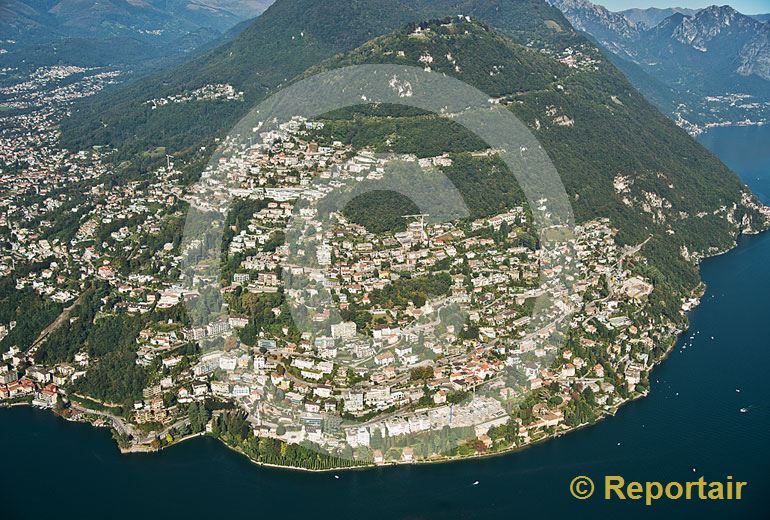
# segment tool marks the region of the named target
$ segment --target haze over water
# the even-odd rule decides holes
[[[552,519],[558,515],[622,515],[626,518],[650,518],[651,514],[698,516],[702,518],[770,518],[770,347],[770,233],[741,239],[737,250],[705,261],[701,270],[708,288],[701,305],[691,314],[691,327],[667,360],[652,372],[650,396],[624,406],[618,414],[596,425],[517,453],[491,458],[436,465],[388,467],[348,472],[314,474],[258,467],[211,438],[199,438],[156,454],[120,455],[108,432],[85,425],[68,423],[46,412],[23,408],[0,410],[0,443],[3,455],[0,488],[4,517],[22,513],[25,517],[193,518],[237,514],[239,518],[363,518],[370,519],[511,518],[529,515]],[[727,475],[748,483],[743,502],[660,502],[646,508],[642,502],[606,502],[598,496],[577,502],[567,491],[571,478],[586,474],[598,482],[605,474],[620,475],[627,480],[688,481],[703,476],[708,480],[725,480]],[[717,128],[700,140],[723,159],[766,203],[770,204],[770,128]]]

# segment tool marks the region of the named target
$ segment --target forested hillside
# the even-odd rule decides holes
[[[351,50],[372,38],[392,31],[408,23],[458,14],[472,15],[493,25],[522,41],[544,37],[552,38],[572,30],[559,11],[539,0],[348,0],[337,2],[320,2],[313,0],[281,0],[271,6],[235,39],[179,67],[87,101],[63,125],[63,144],[73,149],[82,149],[95,144],[116,146],[126,153],[123,157],[160,146],[176,152],[197,146],[212,136],[229,128],[255,103],[308,68],[336,54]],[[176,104],[153,110],[147,100],[188,92],[209,84],[229,84],[244,94],[244,101]]]

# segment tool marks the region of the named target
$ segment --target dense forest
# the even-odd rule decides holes
[[[370,292],[370,301],[374,306],[386,308],[406,308],[411,301],[416,307],[422,307],[428,298],[448,295],[451,285],[451,276],[447,273],[439,273],[411,278],[403,277],[381,289],[376,289]]]
[[[8,326],[11,322],[15,322],[15,326],[0,343],[0,352],[4,352],[16,344],[23,352],[31,347],[39,335],[62,311],[62,305],[43,298],[29,287],[18,291],[13,277],[0,278],[0,324]]]

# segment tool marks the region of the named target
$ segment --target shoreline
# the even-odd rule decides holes
[[[600,416],[593,423],[585,423],[562,431],[547,435],[525,444],[512,446],[499,451],[463,456],[416,460],[410,462],[398,461],[392,461],[379,464],[373,462],[365,463],[355,466],[345,466],[322,469],[315,469],[269,463],[254,460],[241,450],[227,443],[215,436],[202,432],[188,435],[175,440],[171,443],[159,448],[153,448],[148,445],[138,445],[127,448],[115,444],[122,455],[158,453],[198,437],[207,437],[218,442],[228,449],[238,454],[256,466],[282,470],[316,473],[369,470],[377,468],[397,467],[401,466],[457,463],[465,461],[510,455],[534,446],[596,425],[607,418],[614,417],[623,406],[647,396],[649,391],[642,394],[638,394],[625,400]],[[116,431],[114,427],[109,425],[97,426],[89,421],[67,418],[54,412],[53,415],[67,422],[87,424],[95,428],[107,428],[112,432]],[[11,404],[3,404],[0,408],[9,408],[21,406],[28,406],[32,409],[47,413],[52,409],[35,406],[30,402],[20,402]],[[673,348],[667,350],[667,355]]]
[[[398,461],[390,461],[379,464],[372,462],[364,463],[354,466],[344,466],[321,469],[315,469],[262,462],[253,459],[241,450],[227,443],[218,437],[202,432],[187,435],[159,448],[154,448],[148,445],[135,445],[125,448],[115,444],[122,455],[158,453],[197,437],[207,437],[218,442],[228,449],[242,456],[252,464],[257,466],[284,470],[314,473],[320,473],[367,470],[378,468],[417,465],[440,464],[447,464],[479,459],[510,455],[528,448],[596,425],[607,418],[615,416],[622,406],[648,396],[649,390],[644,393],[635,395],[625,400],[606,411],[591,423],[585,423],[571,428],[547,435],[522,445],[515,445],[498,451],[481,453],[472,455],[415,460],[410,462]],[[116,431],[113,425],[106,425],[98,426],[87,420],[70,419],[54,412],[53,415],[67,422],[87,424],[95,428],[108,428],[112,433]],[[33,409],[43,412],[53,412],[49,409],[36,406],[27,401],[9,404],[3,404],[0,408],[8,408],[20,406],[28,406]],[[673,346],[666,352],[666,356],[673,350]]]

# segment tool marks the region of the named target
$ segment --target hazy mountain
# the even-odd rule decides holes
[[[724,85],[737,79],[735,74],[747,78],[754,75],[766,80],[770,79],[766,63],[770,58],[766,44],[768,26],[725,6],[707,8],[690,17],[679,14],[673,15],[654,27],[642,33],[638,46],[634,49],[641,63],[658,69],[664,74],[671,74],[681,83],[696,80],[708,88],[709,84]]]
[[[604,47],[617,54],[634,56],[634,45],[640,40],[641,30],[633,20],[623,14],[610,11],[602,6],[594,4],[587,0],[550,0],[550,3],[562,11],[574,28],[587,33],[595,39]]]
[[[130,63],[188,52],[202,44],[213,40],[243,20],[259,13],[265,3],[259,1],[211,0],[4,0],[0,6],[0,32],[6,41],[1,45],[7,52],[2,55],[2,64],[9,65],[33,62],[36,66],[64,62],[81,64]]]
[[[694,16],[699,10],[676,7],[663,9],[655,8],[638,9],[640,8],[624,10],[617,13],[624,16],[632,22],[645,28],[650,28],[655,26],[665,19],[675,14],[682,14],[686,16]]]
[[[674,74],[674,81],[685,80],[682,73],[694,74],[700,79],[703,75],[718,72],[748,76],[753,74],[769,80],[763,64],[765,60],[763,44],[767,27],[752,17],[744,15],[727,6],[713,6],[697,11],[674,8],[666,10],[633,10],[616,13],[586,0],[551,0],[552,5],[558,7],[576,28],[588,33],[606,48],[616,53],[627,56],[642,66],[655,67],[664,74]],[[645,13],[650,21],[669,12],[673,13],[651,26],[638,13]]]
[[[253,18],[262,13],[269,5],[273,3],[273,0],[197,0],[193,3],[226,11],[235,15],[243,19]]]
[[[741,51],[739,55],[740,64],[737,70],[740,74],[747,75],[755,75],[770,81],[770,21],[769,21],[759,28],[757,36],[750,41]]]
[[[758,14],[756,15],[751,15],[751,17],[759,21],[764,23],[770,21],[770,14]]]

